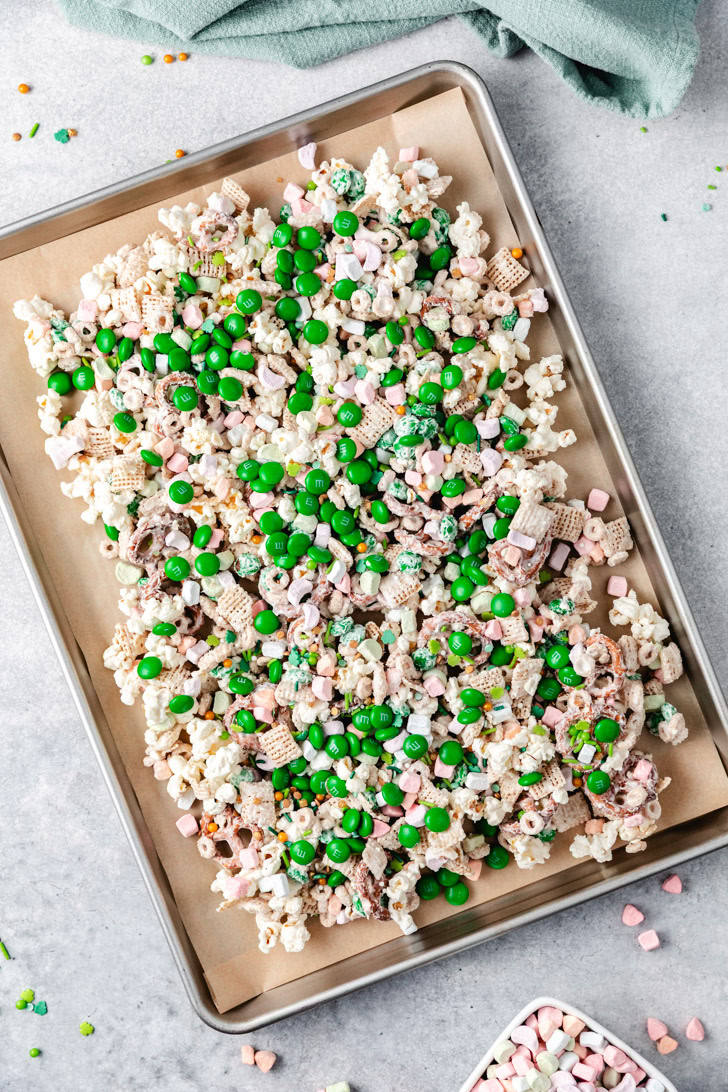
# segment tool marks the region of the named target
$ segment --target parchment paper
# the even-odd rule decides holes
[[[217,896],[208,891],[216,869],[198,854],[194,839],[182,840],[174,824],[180,812],[150,770],[142,766],[144,722],[140,702],[132,709],[122,705],[112,675],[101,662],[119,616],[114,564],[102,559],[97,545],[104,535],[80,520],[81,503],[64,498],[58,489],[61,478],[43,452],[44,436],[37,422],[35,397],[46,388],[28,362],[23,340],[24,325],[11,315],[13,301],[39,294],[70,312],[80,299],[79,276],[124,243],[138,243],[159,227],[156,204],[0,262],[1,363],[6,394],[0,403],[0,440],[27,513],[96,688],[108,722],[220,1013],[267,990],[401,935],[393,923],[363,922],[327,930],[310,921],[312,938],[302,954],[289,955],[279,948],[267,956],[258,951],[255,921],[243,912],[216,913]],[[379,143],[385,146],[394,162],[400,147],[416,145],[437,160],[441,173],[455,177],[442,202],[454,216],[457,203],[465,199],[482,214],[491,239],[490,254],[503,245],[513,247],[519,242],[460,90],[455,89],[323,143],[317,157],[344,156],[362,169]],[[690,741],[675,749],[647,734],[642,746],[655,757],[660,773],[674,780],[662,797],[664,828],[728,805],[728,781],[691,687],[685,677],[669,688],[669,698],[685,715],[690,728]],[[579,442],[556,456],[569,472],[568,496],[585,498],[593,485],[616,494],[576,391],[567,374],[567,390],[556,396],[559,428],[574,427]],[[513,865],[500,872],[485,868],[479,881],[472,886],[471,906],[518,889],[559,870],[579,867],[567,851],[572,833],[557,836],[549,863],[526,872]],[[275,217],[281,201],[282,179],[305,180],[295,155],[288,155],[234,175],[250,193],[253,205],[268,205]],[[547,316],[536,315],[529,343],[533,360],[559,350]],[[637,550],[619,570],[643,599],[657,603]],[[421,926],[458,912],[442,899],[422,904],[416,918]],[[595,599],[606,599],[605,584],[614,569],[591,568]],[[191,190],[164,201],[164,205],[202,199],[202,191]],[[610,520],[623,513],[614,499],[604,515]],[[605,624],[607,616],[594,613],[588,621]],[[219,187],[219,180],[203,189],[205,194]]]

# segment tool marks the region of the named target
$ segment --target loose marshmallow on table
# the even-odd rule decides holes
[[[669,893],[678,894],[682,893],[683,887],[682,882],[679,876],[675,874],[673,874],[666,879],[665,879],[661,885],[662,889],[663,890]]]
[[[646,951],[651,951],[660,947],[660,940],[658,935],[655,930],[648,930],[638,935],[637,939],[641,947]]]

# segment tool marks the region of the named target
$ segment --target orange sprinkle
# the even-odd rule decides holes
[[[276,180],[278,183],[282,183],[284,181],[283,177],[278,176]]]
[[[452,461],[452,456],[449,454],[445,454],[445,456],[444,457],[446,462],[448,462]]]
[[[469,673],[473,673],[474,669],[473,665],[467,665],[465,669],[464,673],[469,674]]]
[[[252,836],[254,840],[259,841],[263,840],[263,833],[260,831],[255,831]]]
[[[12,140],[16,141],[20,141],[21,139],[21,134],[15,131],[12,135]]]
[[[78,134],[76,130],[69,127],[68,132],[70,137],[74,137]]]
[[[22,83],[18,85],[18,91],[22,94],[27,94],[31,88],[26,83]]]
[[[164,62],[168,64],[173,63],[174,59],[174,56],[170,54],[166,54],[163,58]]]
[[[533,620],[535,624],[540,626],[545,624],[545,620],[540,616],[535,616]]]
[[[578,777],[573,777],[572,782],[575,788],[580,788],[582,785],[582,779]]]
[[[215,832],[219,829],[218,824],[217,824],[213,822],[209,824],[208,825],[208,832],[214,833]]]
[[[318,883],[318,884],[322,886],[326,884],[326,879],[322,877],[323,878],[319,878]]]
[[[324,800],[325,798],[325,794],[317,794],[316,796],[316,800],[320,802]]]
[[[285,831],[282,831],[278,833],[277,837],[280,842],[285,843],[288,839],[288,837]]]
[[[183,62],[187,60],[188,58],[188,54],[183,52],[178,55],[178,59]]]
[[[175,152],[175,156],[176,158],[180,158],[185,157],[186,153],[185,151],[181,149],[177,149]]]
[[[204,719],[209,720],[215,719],[215,714],[212,710],[208,710],[204,715]]]
[[[260,535],[253,535],[251,539],[252,543],[255,544],[260,544],[263,540],[262,536]]]
[[[395,411],[398,415],[402,416],[405,415],[406,411],[404,406],[397,406]]]
[[[493,707],[491,702],[485,702],[483,707],[485,711],[491,711]]]
[[[274,799],[277,801],[281,801],[283,798],[283,793],[279,791],[278,791],[274,793]]]
[[[511,254],[513,258],[517,260],[523,257],[523,251],[520,247],[516,247],[511,250]]]
[[[358,552],[362,553],[366,552],[367,548],[366,543],[363,542],[358,544],[356,548]]]
[[[299,799],[301,798],[301,794],[299,790],[293,790],[292,795],[295,799]]]

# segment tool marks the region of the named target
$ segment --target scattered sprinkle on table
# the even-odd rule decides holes
[[[17,1010],[22,1010],[28,1008],[28,1002],[22,998],[17,1001],[15,1006]]]
[[[27,94],[31,88],[26,83],[22,83],[18,85],[18,91],[22,94]],[[715,168],[719,170],[721,168]]]
[[[708,203],[704,203],[702,206],[702,211],[711,211],[712,207],[712,205]]]
[[[720,172],[723,170],[722,166],[717,165],[714,169],[716,170],[714,171]]]
[[[26,989],[21,992],[21,999],[27,1002],[33,1002],[35,999],[35,995],[34,990],[30,989]]]
[[[181,149],[177,149],[175,152],[175,156],[176,158],[180,158],[185,157],[186,153],[185,151]]]
[[[648,131],[646,127],[641,127],[640,130],[640,132],[645,133]]]
[[[663,221],[667,221],[667,216],[665,213],[661,213],[661,220]]]
[[[17,142],[21,140],[21,134],[15,131],[12,135],[12,140]]]
[[[29,1053],[30,1057],[34,1058],[38,1057],[41,1053],[40,1049],[35,1047],[30,1049]]]
[[[174,59],[174,56],[170,54],[167,54],[163,56],[164,63],[169,64],[173,63]]]
[[[39,1001],[34,1004],[34,1012],[39,1015],[44,1015],[48,1013],[47,1003],[44,1001]]]
[[[715,190],[718,188],[713,184],[708,184],[707,187],[710,190]]]
[[[189,55],[185,52],[181,52],[178,56],[178,60],[183,62],[187,60]]]
[[[146,66],[153,64],[153,56],[146,54],[141,57],[141,63]]]
[[[29,133],[29,137],[32,138],[34,137],[39,128],[40,123],[36,122],[32,127]]]
[[[89,1036],[93,1034],[95,1030],[94,1026],[89,1023],[84,1021],[80,1025],[79,1029],[82,1036]]]
[[[11,957],[4,943],[0,940],[0,952],[6,960],[10,960]]]
[[[59,142],[63,144],[68,143],[70,139],[70,134],[68,130],[63,127],[54,133],[54,139]]]

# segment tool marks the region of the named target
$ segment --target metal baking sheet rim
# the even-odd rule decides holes
[[[602,433],[605,427],[613,450],[604,452],[615,468],[621,501],[635,528],[637,540],[685,656],[687,669],[717,747],[728,758],[728,709],[628,451],[487,90],[477,73],[457,62],[441,61],[422,66],[190,156],[182,163],[151,171],[9,226],[0,231],[0,259],[112,216],[157,200],[244,164],[231,161],[247,148],[269,151],[258,162],[273,156],[276,137],[292,149],[317,135],[321,138],[455,87],[461,87],[477,128],[521,238],[527,241],[535,274],[557,307],[551,310],[555,328],[578,383],[588,383]],[[488,902],[432,925],[409,937],[402,937],[264,993],[224,1014],[218,1014],[135,796],[112,739],[81,652],[74,639],[31,529],[26,526],[17,491],[4,458],[0,458],[0,506],[93,750],[192,1005],[202,1020],[218,1031],[244,1034],[313,1006],[471,946],[704,853],[728,845],[728,808],[662,833],[675,847],[661,856],[654,851],[661,838],[656,834],[640,864],[622,854],[611,866],[582,864],[577,878],[565,872],[533,884],[506,898],[532,905],[488,923],[476,924],[495,913]],[[572,890],[547,897],[551,879]],[[344,112],[369,109],[366,117],[344,117]],[[380,113],[370,114],[380,100],[384,105]],[[582,882],[588,870],[594,881]],[[126,196],[126,208],[116,204]]]

